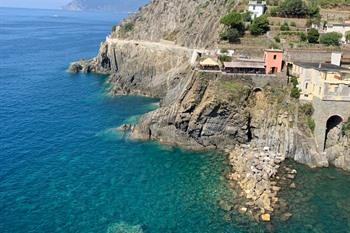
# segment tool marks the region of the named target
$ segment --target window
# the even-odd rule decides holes
[[[277,55],[274,55],[273,59],[276,60],[277,59]]]
[[[310,83],[306,83],[305,85],[305,89],[308,89],[308,84]]]

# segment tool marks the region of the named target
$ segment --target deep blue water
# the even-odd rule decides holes
[[[166,147],[150,142],[139,142],[131,141],[114,130],[119,124],[137,119],[139,115],[153,109],[157,100],[139,97],[107,97],[106,92],[105,77],[93,75],[72,75],[66,72],[67,65],[72,61],[84,57],[91,57],[96,54],[99,46],[113,26],[123,15],[16,9],[0,9],[0,190],[0,233],[39,232],[106,232],[116,224],[124,224],[132,226],[141,225],[144,232],[223,232],[232,230],[232,225],[225,223],[222,212],[218,209],[217,200],[228,191],[221,178],[224,167],[224,158],[212,153],[193,153]]]
[[[121,124],[137,120],[138,116],[155,108],[156,99],[137,97],[110,97],[106,94],[108,87],[105,83],[106,77],[94,75],[71,75],[65,71],[69,62],[85,57],[89,58],[96,54],[100,43],[112,28],[124,15],[93,13],[72,13],[60,11],[9,9],[0,8],[0,233],[56,232],[69,233],[90,233],[145,232],[156,233],[209,232],[265,232],[265,226],[256,224],[234,213],[231,217],[217,206],[219,199],[233,199],[234,192],[229,189],[223,176],[227,166],[224,157],[214,153],[196,153],[159,145],[154,142],[131,141],[113,129]],[[281,193],[288,201],[295,216],[287,223],[274,220],[274,232],[350,232],[350,176],[335,169],[311,170],[298,165],[297,189]]]

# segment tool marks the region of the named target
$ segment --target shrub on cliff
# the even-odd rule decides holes
[[[347,121],[347,122],[344,123],[342,127],[342,133],[344,136],[348,136],[349,138],[350,134],[350,116]]]
[[[307,124],[312,133],[314,133],[316,125],[315,121],[311,117],[307,117]]]
[[[308,104],[305,104],[300,107],[300,111],[305,115],[311,117],[313,115],[314,111],[313,105],[310,103],[306,103]]]
[[[334,45],[332,46],[338,46],[340,45],[340,41],[342,37],[342,34],[340,33],[334,32],[331,32],[323,34],[320,37],[320,43],[324,44],[328,46]]]
[[[224,31],[220,34],[220,38],[223,40],[228,40],[230,43],[239,42],[239,38],[244,35],[245,29],[245,27],[243,23],[243,19],[241,14],[235,11],[232,11],[226,15],[221,18],[220,21],[221,24],[225,25],[225,27]]]
[[[297,78],[293,77],[291,79],[292,87],[290,96],[293,98],[298,99],[299,99],[301,91],[300,90],[298,87],[298,82]]]
[[[267,16],[263,15],[263,16],[258,17],[254,19],[250,27],[250,31],[252,35],[260,35],[264,34],[270,30],[269,22]]]

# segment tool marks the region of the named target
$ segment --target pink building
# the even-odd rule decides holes
[[[278,73],[282,71],[283,59],[283,52],[282,50],[268,49],[269,50],[265,50],[264,57],[265,64],[266,68],[266,74],[274,74]]]

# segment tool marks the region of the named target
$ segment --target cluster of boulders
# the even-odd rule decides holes
[[[285,160],[285,156],[281,154],[273,152],[267,147],[262,149],[252,148],[248,145],[243,145],[236,148],[230,153],[229,160],[230,164],[232,167],[232,171],[229,175],[228,178],[236,183],[242,191],[241,195],[245,197],[248,201],[237,210],[242,213],[247,212],[251,214],[255,219],[265,221],[271,221],[271,215],[279,200],[277,195],[281,188],[277,184],[276,178],[278,178],[277,173],[280,167],[281,162]]]

